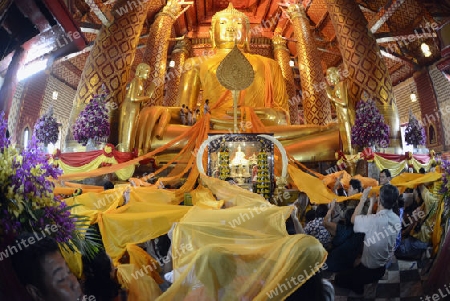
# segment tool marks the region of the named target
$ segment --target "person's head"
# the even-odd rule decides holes
[[[53,238],[47,236],[43,238],[41,233],[38,234],[40,239],[38,240],[34,234],[26,233],[18,237],[17,242],[28,245],[11,256],[12,266],[19,280],[33,300],[38,301],[47,301],[76,300],[83,296],[80,286],[76,278],[69,269],[59,250],[57,243]]]
[[[317,206],[316,213],[316,218],[321,218],[325,217],[328,211],[328,206],[325,204],[321,204]]]
[[[149,65],[145,63],[141,63],[137,66],[136,71],[136,77],[142,78],[143,79],[147,79],[150,73],[151,69]]]
[[[379,176],[379,184],[382,185],[389,184],[391,179],[391,174],[389,170],[387,169],[382,169]]]
[[[232,49],[235,44],[244,51],[247,53],[250,39],[249,35],[250,31],[250,23],[249,19],[244,13],[239,11],[234,8],[231,2],[230,2],[229,6],[223,10],[218,12],[212,17],[210,34],[213,48],[224,49]]]
[[[305,219],[306,223],[307,223],[315,219],[316,213],[317,212],[313,209],[310,210],[305,213]]]
[[[425,168],[421,167],[419,170],[419,173],[424,174],[426,173]]]
[[[184,104],[182,104],[182,108],[185,108],[187,106]]]
[[[106,181],[108,182],[105,182],[103,186],[105,191],[106,190],[114,189],[114,184],[110,181]]]
[[[351,221],[352,216],[355,210],[354,208],[350,208],[346,210],[344,216],[344,221],[345,225],[350,225],[352,224]]]
[[[398,196],[399,198],[399,193],[398,189],[394,186],[390,184],[386,184],[381,187],[380,191],[379,200],[380,204],[382,205],[384,209],[392,209],[397,202]]]
[[[205,104],[209,104],[209,99],[206,99],[205,102]]]
[[[84,256],[82,257],[83,265],[83,274],[85,279],[84,284],[84,293],[89,296],[94,296],[96,301],[112,301],[118,294],[120,286],[115,280],[115,269],[110,258],[102,248],[95,256],[94,258],[90,259]]]
[[[348,194],[348,196],[351,196],[355,194],[360,193],[363,191],[362,185],[360,181],[356,179],[351,179],[349,183]]]
[[[236,183],[232,177],[229,177],[225,178],[225,181],[231,184],[231,185],[235,185]]]
[[[326,73],[326,77],[330,85],[334,85],[333,86],[338,84],[340,80],[340,77],[338,68],[334,67],[329,67],[331,68],[328,68]]]

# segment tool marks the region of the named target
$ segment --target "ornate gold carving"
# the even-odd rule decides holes
[[[236,46],[232,50],[222,61],[217,69],[216,75],[221,85],[230,90],[244,90],[253,83],[254,77],[254,72],[251,64]]]
[[[320,61],[317,55],[317,48],[309,26],[309,22],[303,9],[299,4],[289,4],[287,11],[294,28],[294,33],[297,43],[298,56],[301,60],[300,73],[305,121],[308,124],[324,125],[331,121],[331,107],[326,95],[326,91],[320,87],[320,84],[325,82]]]

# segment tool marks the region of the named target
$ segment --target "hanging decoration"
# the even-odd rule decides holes
[[[102,84],[102,94],[94,95],[92,99],[82,112],[81,112],[73,126],[73,133],[75,140],[85,146],[89,140],[98,141],[110,135],[110,127],[108,111],[105,100],[108,94],[106,87]]]
[[[56,120],[53,116],[53,107],[50,107],[47,113],[38,119],[34,127],[34,135],[44,146],[48,146],[48,144],[54,144],[58,141],[59,133],[59,126],[62,126]]]
[[[380,113],[372,99],[368,99],[367,101],[358,101],[356,108],[356,118],[355,123],[351,130],[351,136],[352,144],[361,147],[387,147],[389,144],[389,126],[385,122],[384,117]]]

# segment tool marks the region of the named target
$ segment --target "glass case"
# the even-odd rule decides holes
[[[274,174],[274,155],[273,157],[274,147],[273,142],[263,137],[258,136],[258,134],[227,134],[219,139],[213,140],[208,146],[208,175],[212,177],[219,178],[223,180],[227,180],[241,187],[262,195],[268,200],[272,197],[275,185]]]

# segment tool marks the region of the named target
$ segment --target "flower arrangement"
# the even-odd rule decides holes
[[[420,125],[418,120],[417,119],[413,114],[411,110],[410,109],[409,116],[409,121],[407,126],[405,130],[405,142],[410,145],[414,145],[415,147],[418,145],[425,145],[426,135],[424,127]]]
[[[62,124],[57,123],[56,119],[53,116],[53,108],[51,107],[48,112],[38,119],[34,127],[34,134],[37,139],[46,146],[49,144],[53,144],[57,142],[59,134],[59,126]]]
[[[442,176],[442,183],[438,192],[442,194],[445,206],[446,217],[449,213],[450,209],[450,161],[446,160],[442,160],[441,164]]]
[[[92,99],[80,114],[73,126],[73,133],[74,137],[78,142],[85,146],[90,138],[96,141],[108,136],[110,133],[110,126],[109,122],[108,111],[105,100],[107,95],[106,87],[103,84],[102,88],[103,92],[100,94],[94,95]]]
[[[389,145],[389,126],[385,123],[384,118],[380,113],[372,99],[368,99],[367,101],[358,101],[356,108],[356,118],[355,123],[351,130],[351,136],[352,144],[362,147],[375,147],[373,146],[386,147]]]
[[[38,145],[38,140],[33,135],[29,147],[20,152],[6,137],[7,124],[3,111],[0,115],[0,238],[0,244],[8,243],[7,239],[12,240],[23,232],[31,232],[52,236],[63,247],[73,251],[77,250],[89,256],[94,255],[99,245],[95,238],[87,229],[88,221],[85,217],[71,214],[71,206],[67,206],[64,201],[58,201],[53,194],[54,184],[48,178],[57,178],[62,171],[49,164],[45,156]]]

